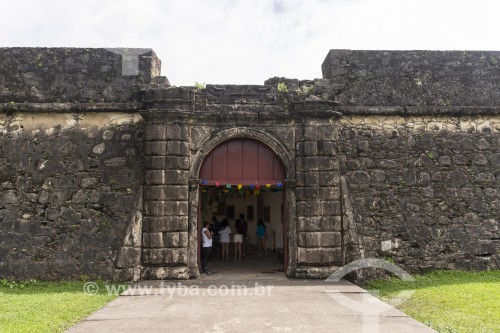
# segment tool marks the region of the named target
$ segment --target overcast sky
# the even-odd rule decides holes
[[[303,79],[321,78],[321,65],[329,49],[419,49],[442,50],[500,50],[500,0],[494,0],[296,0],[176,0],[144,0],[140,1],[100,0],[0,0],[2,11],[0,23],[0,46],[99,47],[133,47],[152,48],[162,60],[162,72],[174,85],[193,85],[195,81],[211,83],[262,84],[268,77],[281,76]]]

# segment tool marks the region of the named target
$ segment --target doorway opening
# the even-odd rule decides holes
[[[266,145],[254,139],[241,138],[226,141],[215,147],[205,158],[201,167],[199,177],[201,181],[200,187],[198,216],[199,236],[204,221],[209,221],[214,232],[212,255],[208,266],[223,274],[285,274],[287,259],[287,231],[285,177],[283,164],[277,154]],[[237,230],[241,230],[241,223],[244,231],[241,262],[235,250],[237,246],[234,237]],[[228,244],[225,235],[229,229],[231,233]],[[222,252],[223,247],[227,247],[227,259]],[[223,232],[224,222],[230,227]],[[261,229],[265,229],[265,235],[263,238]],[[258,244],[263,244],[264,248]]]

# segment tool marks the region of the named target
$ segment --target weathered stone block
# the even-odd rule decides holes
[[[167,232],[169,233],[165,233],[165,246],[168,247],[187,247],[188,245],[188,233],[186,232]]]
[[[308,141],[335,140],[335,132],[333,128],[334,127],[318,124],[315,126],[304,126],[302,133],[302,136],[303,140]]]
[[[190,157],[172,156],[166,156],[165,163],[165,165],[167,169],[181,170],[189,170],[190,163],[189,158]]]
[[[462,155],[455,155],[453,158],[453,160],[454,164],[459,165],[466,165],[468,162],[468,158]]]
[[[183,200],[187,200],[189,195],[189,191],[188,186],[184,185],[167,185],[165,189],[165,196],[166,200],[179,200],[179,201]]]
[[[124,247],[122,248],[121,248],[119,253],[118,258],[116,265],[117,268],[128,268],[135,267],[139,265],[140,265],[141,253],[141,249],[138,247]]]
[[[83,178],[82,181],[82,187],[85,188],[90,188],[94,187],[98,184],[99,180],[97,177],[91,177],[87,178]]]
[[[304,156],[314,156],[318,154],[318,150],[317,143],[316,141],[305,141],[304,143],[303,141],[304,149]]]
[[[491,162],[494,167],[500,167],[500,153],[492,153],[490,157]]]
[[[486,166],[488,164],[488,160],[485,156],[481,154],[476,154],[473,159],[473,163],[476,165],[482,166]]]
[[[163,141],[147,141],[145,144],[145,155],[148,156],[165,156],[167,153],[167,142]]]
[[[335,156],[336,154],[334,141],[319,141],[318,144],[318,155],[325,156]]]
[[[340,203],[339,201],[321,201],[321,215],[324,216],[341,216]]]
[[[168,188],[164,185],[160,185],[158,186],[144,186],[144,198],[145,200],[154,201],[162,201],[167,200],[166,195],[166,188]]]
[[[160,232],[183,231],[188,231],[188,216],[172,216],[154,217],[150,217],[146,216],[148,217],[144,217],[143,224],[144,231],[151,232]]]
[[[318,201],[301,201],[297,202],[297,214],[300,216],[319,216],[320,214],[320,205]]]
[[[188,180],[188,171],[184,170],[167,170],[165,174],[166,174],[166,183],[170,185],[186,185]]]
[[[298,246],[301,247],[313,248],[314,247],[336,247],[341,248],[341,237],[340,232],[324,231],[319,232],[298,232]]]
[[[467,175],[463,172],[459,170],[452,170],[448,175],[448,179],[447,179],[449,186],[459,187],[467,185],[469,182]]]
[[[390,169],[397,168],[398,166],[396,162],[392,160],[381,160],[380,163],[380,167],[384,169]]]
[[[443,166],[450,166],[451,164],[451,160],[450,156],[446,156],[447,155],[443,156],[440,156],[438,159],[439,164]]]
[[[188,202],[186,201],[166,201],[164,207],[164,215],[169,216],[173,216],[178,215],[180,216],[189,214],[188,213]]]
[[[371,178],[370,177],[368,173],[364,171],[353,171],[350,176],[353,182],[360,185],[365,185],[369,183]]]
[[[180,266],[182,267],[146,267],[143,274],[144,279],[158,280],[169,279],[180,279],[185,280],[190,279],[189,268]]]
[[[142,251],[142,260],[143,264],[148,264],[157,265],[165,263],[165,249],[161,248],[143,248]]]
[[[187,264],[187,250],[183,248],[165,248],[164,251],[164,256],[165,260],[164,263],[168,264],[183,265]]]
[[[301,201],[308,200],[314,200],[319,198],[319,188],[317,187],[297,187],[296,190],[296,196],[297,200]]]
[[[166,158],[168,158],[169,157],[159,156],[146,156],[144,157],[145,167],[147,169],[151,169],[164,170],[166,167]]]
[[[339,162],[336,157],[324,156],[320,156],[316,158],[318,163],[318,168],[321,172],[321,170],[326,171],[326,170],[331,171],[333,170],[338,171],[339,169]]]
[[[148,185],[161,185],[166,184],[167,180],[166,178],[166,174],[164,170],[146,170],[145,173],[145,184]]]
[[[150,233],[146,232],[143,232],[142,235],[142,244],[141,244],[143,248],[148,248],[150,247],[149,236]],[[143,230],[146,231],[147,231],[145,227]]]
[[[154,233],[149,233],[148,238],[149,236],[149,247],[154,248],[160,248],[164,247],[163,234],[164,233],[158,232]]]
[[[308,248],[298,247],[298,264],[309,265],[333,265],[341,263],[341,250],[338,248]]]
[[[319,185],[322,186],[339,186],[340,182],[340,177],[338,173],[338,172],[319,171],[321,172],[318,173],[319,179]]]
[[[167,133],[166,125],[164,124],[147,124],[144,129],[145,135],[145,140],[148,141],[166,141],[167,137],[166,133]]]
[[[167,144],[167,154],[170,156],[188,156],[189,154],[189,143],[186,141],[168,141]]]
[[[340,188],[335,186],[321,186],[323,187],[319,187],[319,198],[325,200],[327,199],[332,200],[339,200],[340,198]]]
[[[167,127],[167,137],[165,137],[169,140],[187,140],[188,138],[188,134],[186,126],[174,124],[168,124]]]
[[[166,205],[167,201],[148,201],[144,203],[144,205],[145,215],[152,216],[161,216],[165,215]]]
[[[318,186],[320,185],[319,180],[319,175],[318,171],[302,172],[298,171],[300,172],[297,172],[297,186]]]

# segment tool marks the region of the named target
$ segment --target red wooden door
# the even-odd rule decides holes
[[[223,142],[213,149],[206,157],[201,167],[199,179],[215,182],[246,185],[261,184],[274,184],[281,182],[285,179],[285,174],[282,162],[275,152],[261,142],[251,139],[234,139]]]

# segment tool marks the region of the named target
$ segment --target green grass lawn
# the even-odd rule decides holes
[[[453,333],[457,332],[490,333],[500,333],[500,270],[494,271],[475,272],[453,271],[435,271],[424,275],[414,276],[415,282],[405,282],[396,278],[388,280],[379,280],[370,282],[366,289],[378,290],[382,299],[390,303],[390,298],[405,290],[415,290],[410,299],[398,307],[401,311],[440,332]]]
[[[84,293],[83,288],[85,282],[80,281],[62,282],[39,282],[35,281],[14,284],[0,279],[0,332],[61,332],[68,328],[117,297],[117,295],[108,295],[104,283],[99,283],[99,292],[94,295],[88,295]]]

